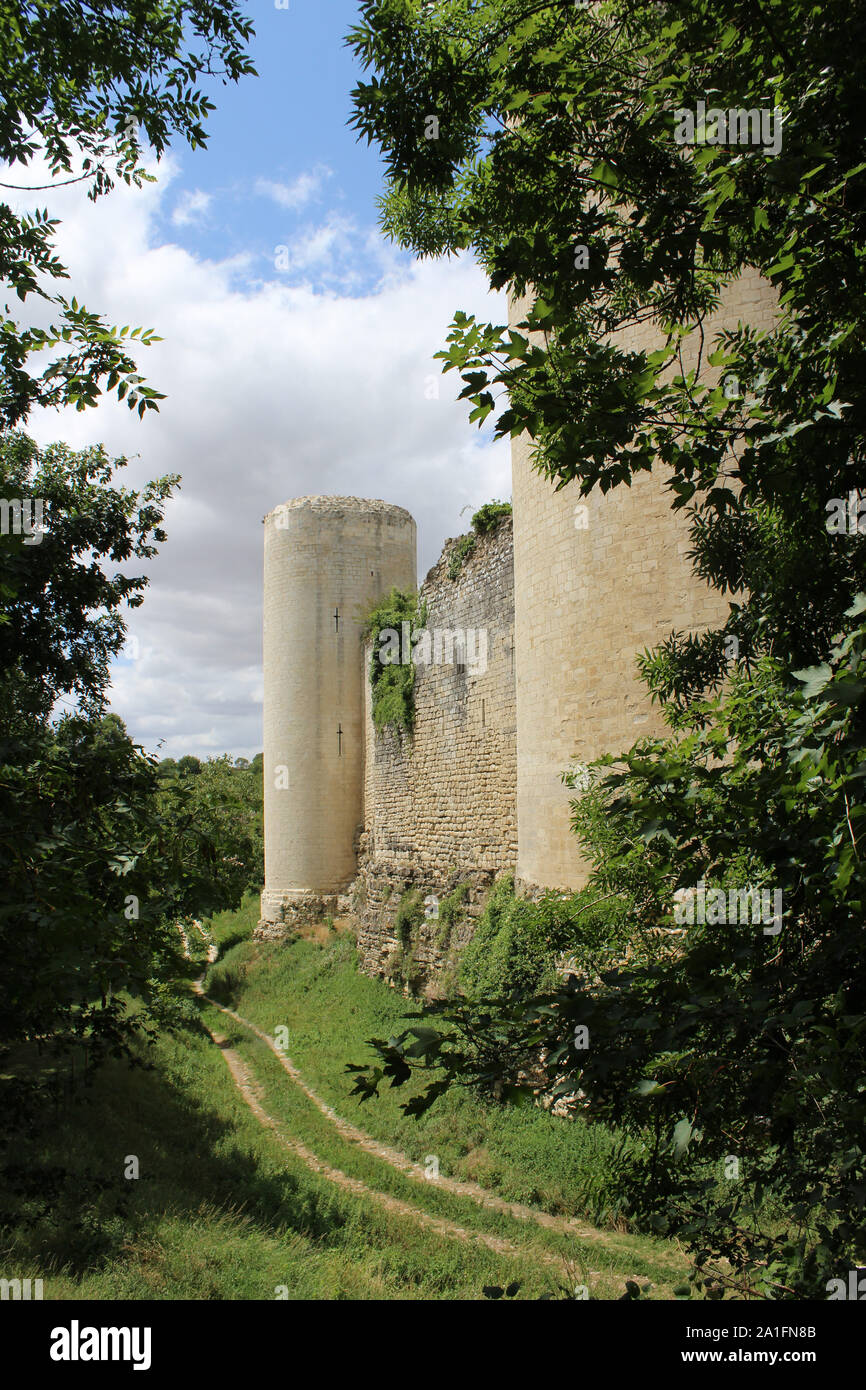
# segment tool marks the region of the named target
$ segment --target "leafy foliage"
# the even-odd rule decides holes
[[[477,543],[476,535],[471,532],[456,539],[451,550],[448,572],[450,580],[457,580],[467,558],[474,552]]]
[[[457,579],[465,562],[476,548],[477,539],[495,531],[503,519],[512,513],[512,504],[494,501],[485,504],[473,514],[472,521],[473,530],[460,537],[454,542],[450,556],[448,573],[451,580]]]
[[[476,535],[481,536],[489,533],[495,530],[503,519],[512,515],[512,504],[495,500],[485,504],[473,514],[472,523]]]
[[[414,692],[415,666],[411,659],[411,643],[415,636],[415,629],[423,627],[426,620],[426,605],[420,604],[417,593],[394,589],[366,617],[363,630],[364,636],[371,641],[373,649],[370,668],[373,722],[378,731],[390,726],[397,731],[411,733],[414,723]],[[409,661],[403,661],[403,623],[409,624]],[[396,646],[392,635],[391,645],[382,639],[382,633],[396,634]]]
[[[404,948],[410,947],[413,933],[417,930],[424,918],[423,896],[420,889],[409,889],[402,894],[395,917],[394,929],[398,940]]]
[[[424,255],[473,250],[493,287],[533,296],[521,322],[506,328],[458,311],[442,361],[458,374],[478,425],[493,416],[497,435],[529,434],[536,465],[558,488],[573,481],[581,494],[612,488],[661,463],[674,508],[689,508],[695,569],[721,591],[736,596],[723,629],[692,637],[674,636],[647,673],[657,694],[697,695],[764,651],[799,666],[821,658],[861,582],[864,540],[858,533],[841,542],[825,530],[826,504],[862,483],[854,466],[866,447],[862,318],[866,271],[860,73],[849,57],[866,34],[864,17],[840,1],[763,5],[759,15],[743,0],[720,9],[703,0],[680,6],[624,0],[589,6],[521,0],[451,0],[435,6],[367,0],[349,42],[372,75],[354,90],[356,128],[381,148],[388,172],[382,226],[400,244]],[[737,144],[676,144],[677,113],[703,100],[717,108],[778,108],[785,118],[779,154]],[[779,295],[779,324],[770,334],[741,325],[711,341],[704,327],[725,283],[749,267],[758,269]],[[658,348],[629,347],[629,336],[652,325]],[[439,138],[424,137],[428,113],[436,113]]]
[[[866,430],[864,303],[866,236],[860,93],[866,19],[837,0],[822,3],[645,5],[623,0],[588,7],[523,0],[452,0],[434,7],[369,0],[349,40],[373,76],[355,90],[355,125],[387,158],[384,229],[421,255],[474,250],[493,288],[511,287],[522,309],[510,328],[457,311],[442,362],[460,375],[473,420],[532,438],[534,466],[556,486],[607,492],[656,467],[675,509],[688,509],[694,572],[729,600],[726,622],[702,633],[673,632],[639,664],[672,732],[598,763],[591,789],[575,800],[575,825],[585,839],[601,939],[589,954],[578,933],[578,968],[565,987],[532,997],[524,974],[521,991],[437,1006],[438,1026],[375,1044],[384,1064],[358,1081],[371,1094],[386,1076],[398,1087],[421,1065],[443,1068],[411,1113],[425,1109],[455,1081],[498,1086],[509,1099],[526,1102],[525,1071],[545,1056],[554,1093],[581,1093],[586,1116],[622,1125],[645,1158],[624,1153],[617,1178],[634,1220],[679,1238],[694,1252],[694,1286],[707,1296],[826,1297],[827,1280],[863,1263],[866,1190],[862,836],[866,665],[864,530],[835,535],[826,520],[842,498],[859,506]],[[699,137],[686,149],[674,138],[680,112],[713,108],[779,110],[784,138],[777,152]],[[781,922],[769,930],[748,920],[678,922],[674,900],[703,884],[732,887],[752,883],[782,894]],[[751,269],[775,289],[779,315],[770,332],[743,325],[708,338],[706,324],[728,282]],[[607,837],[586,821],[585,796],[602,806]],[[436,112],[440,138],[426,138],[423,114]],[[605,899],[612,905],[609,942],[597,912]]]
[[[493,887],[473,935],[461,954],[458,977],[461,989],[471,998],[494,998],[512,991],[534,991],[547,974],[551,962],[552,948],[542,915],[535,911],[533,904],[514,898],[513,876],[504,875]]]
[[[469,895],[469,883],[458,881],[451,891],[442,898],[438,905],[436,943],[437,949],[444,952],[448,949],[453,928],[461,916],[464,904]]]
[[[255,71],[245,50],[254,28],[234,0],[138,0],[90,2],[86,0],[3,0],[0,57],[0,163],[12,170],[34,166],[32,178],[11,182],[8,172],[0,189],[35,194],[66,183],[84,182],[92,200],[109,193],[116,178],[138,185],[151,179],[141,162],[145,141],[159,159],[177,134],[193,149],[206,144],[205,121],[215,107],[197,86],[202,77],[234,82]],[[92,406],[104,391],[113,392],[141,415],[156,406],[162,394],[145,383],[130,352],[158,340],[151,329],[112,326],[51,286],[69,275],[52,248],[58,222],[45,207],[19,214],[9,202],[0,202],[0,279],[20,301],[41,300],[35,321],[24,325],[12,317],[8,304],[0,314],[0,429],[20,426],[36,406]],[[29,361],[60,347],[62,352],[33,373]],[[45,327],[46,305],[58,317]]]
[[[36,544],[12,530],[0,537],[0,634],[3,658],[0,685],[0,839],[4,868],[0,893],[0,951],[4,964],[0,995],[0,1053],[30,1043],[62,1055],[84,1041],[94,1062],[108,1052],[127,1051],[134,1028],[152,1026],[171,1013],[166,990],[182,970],[176,921],[235,904],[260,871],[259,815],[235,783],[227,796],[224,767],[205,768],[191,787],[183,778],[160,779],[156,761],[132,743],[119,717],[104,713],[110,659],[120,651],[126,634],[120,606],[140,602],[145,580],[126,573],[126,561],[151,558],[162,535],[163,505],[177,479],[164,477],[136,492],[115,486],[112,475],[124,460],[110,462],[100,448],[73,452],[59,444],[41,451],[24,435],[0,435],[0,481],[3,493],[45,499],[45,529]],[[135,1014],[124,994],[138,1001]]]
[[[145,580],[118,568],[109,576],[97,560],[123,567],[130,559],[150,560],[165,537],[161,525],[164,503],[180,480],[171,474],[147,484],[141,493],[114,485],[113,474],[127,465],[124,459],[110,460],[100,446],[76,452],[59,443],[41,450],[22,432],[0,433],[0,481],[3,498],[41,499],[45,531],[37,543],[12,527],[0,537],[0,647],[3,675],[0,685],[0,708],[5,729],[13,728],[18,718],[47,718],[57,700],[70,696],[92,711],[99,706],[111,659],[119,653],[126,637],[120,607],[141,605]]]
[[[221,878],[230,875],[238,881],[231,891],[232,900],[247,890],[261,889],[264,881],[263,792],[262,754],[258,754],[251,762],[241,759],[232,760],[228,755],[208,759],[204,764],[189,756],[179,759],[175,772],[167,768],[165,759],[159,766],[162,795],[167,806],[178,805],[181,800],[186,803],[185,824],[189,829],[197,825],[206,826],[209,834],[216,839],[221,855]]]
[[[607,821],[619,843],[590,878],[589,889],[644,882],[643,920],[661,934],[656,952],[620,961],[587,982],[574,974],[565,987],[531,999],[525,990],[475,1005],[459,1001],[441,1007],[447,1026],[425,1035],[423,1057],[447,1073],[410,1104],[421,1111],[457,1078],[519,1089],[519,1076],[542,1051],[552,1074],[565,1073],[554,1092],[583,1091],[586,1116],[622,1126],[647,1144],[645,1169],[630,1156],[620,1170],[620,1190],[637,1221],[676,1234],[692,1248],[700,1276],[716,1291],[731,1287],[772,1298],[822,1296],[828,1279],[862,1263],[866,1151],[864,1144],[866,1045],[861,939],[866,879],[857,843],[864,807],[855,801],[865,762],[866,595],[851,609],[851,629],[826,663],[787,685],[772,668],[705,703],[696,731],[683,738],[639,744],[605,777]],[[674,894],[718,873],[736,855],[747,832],[751,860],[782,893],[781,932],[743,920],[684,925],[672,940]],[[408,1079],[419,1037],[414,1033],[378,1048],[396,1085]],[[588,1029],[588,1049],[575,1045],[575,1028]]]

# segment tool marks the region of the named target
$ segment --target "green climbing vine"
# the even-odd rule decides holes
[[[389,594],[370,611],[364,623],[364,636],[372,641],[373,648],[370,666],[373,722],[378,732],[389,726],[399,731],[411,732],[414,724],[414,692],[415,666],[411,658],[411,647],[417,631],[426,625],[427,604],[420,602],[416,591],[403,591],[393,587]],[[405,649],[403,623],[409,624],[408,654]],[[402,660],[406,654],[410,660]]]

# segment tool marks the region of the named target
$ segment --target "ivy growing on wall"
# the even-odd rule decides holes
[[[372,641],[373,648],[370,666],[370,680],[372,692],[372,714],[375,728],[380,731],[389,726],[399,731],[411,732],[414,724],[414,690],[415,670],[411,649],[415,633],[426,624],[427,604],[419,602],[417,591],[402,591],[393,587],[389,594],[370,611],[364,625],[364,636]],[[403,653],[403,623],[409,623],[409,652]],[[398,652],[388,648],[388,635],[397,634],[400,639]],[[403,655],[408,655],[409,660],[403,661]]]
[[[414,699],[415,665],[411,654],[419,630],[425,627],[427,619],[427,603],[420,601],[417,591],[392,588],[389,594],[371,609],[364,623],[364,636],[373,642],[370,670],[373,722],[378,732],[388,727],[411,734],[414,726]],[[479,537],[492,533],[512,511],[511,504],[494,500],[482,506],[472,517],[473,530],[457,540],[451,552],[448,577],[456,579],[467,557],[474,549]],[[409,623],[409,643],[403,641],[403,623]]]

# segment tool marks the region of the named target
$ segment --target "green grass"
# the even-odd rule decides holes
[[[345,1070],[346,1064],[371,1059],[365,1040],[399,1032],[412,1005],[380,981],[358,974],[352,940],[343,935],[322,947],[303,939],[286,946],[246,942],[229,951],[207,974],[208,990],[220,1003],[230,1004],[269,1034],[281,1023],[289,1029],[289,1053],[311,1086],[341,1114],[374,1136],[398,1147],[420,1162],[429,1153],[438,1154],[442,1173],[492,1186],[505,1197],[538,1205],[545,1210],[609,1225],[617,1224],[605,1191],[607,1168],[617,1137],[603,1127],[559,1119],[541,1110],[489,1105],[467,1091],[455,1088],[420,1119],[405,1118],[400,1107],[413,1090],[386,1088],[377,1100],[363,1102],[350,1094],[354,1080]]]
[[[333,1125],[300,1090],[289,1082],[275,1057],[263,1043],[229,1022],[229,1039],[232,1047],[239,1051],[255,1073],[267,1111],[282,1123],[285,1133],[307,1145],[321,1159],[376,1191],[399,1199],[432,1216],[443,1217],[467,1231],[502,1237],[526,1253],[525,1267],[530,1270],[533,1254],[542,1251],[559,1257],[555,1267],[544,1276],[538,1262],[528,1286],[543,1289],[569,1262],[578,1262],[598,1272],[604,1278],[604,1288],[616,1295],[622,1292],[626,1278],[636,1276],[655,1281],[668,1273],[630,1248],[621,1248],[628,1238],[614,1236],[612,1245],[600,1259],[592,1244],[566,1234],[544,1231],[506,1214],[485,1209],[430,1182],[421,1183],[341,1137]],[[225,1027],[226,1021],[214,1013],[214,1028]]]
[[[435,1153],[443,1175],[477,1182],[506,1198],[599,1225],[621,1225],[607,1203],[604,1185],[616,1137],[603,1127],[562,1120],[541,1110],[489,1105],[465,1090],[454,1089],[419,1120],[405,1117],[400,1107],[411,1089],[384,1090],[380,1099],[365,1103],[350,1094],[353,1082],[344,1066],[367,1056],[365,1039],[398,1031],[412,1005],[381,982],[357,973],[354,945],[346,935],[320,945],[303,938],[288,945],[242,942],[208,972],[207,987],[213,998],[236,1009],[270,1036],[280,1024],[288,1028],[288,1053],[321,1098],[373,1137],[400,1149],[420,1164]],[[330,1161],[370,1183],[467,1224],[478,1223],[520,1241],[523,1225],[484,1211],[404,1177],[338,1138],[332,1126],[286,1078],[274,1056],[256,1039],[237,1028],[231,1040],[250,1056],[256,1048],[255,1069],[266,1085],[269,1109],[290,1121],[291,1129]],[[632,1272],[669,1288],[673,1268],[669,1248],[653,1239],[612,1231],[591,1242],[591,1268],[610,1275],[620,1293],[623,1279]],[[543,1234],[545,1248],[574,1256],[574,1238]],[[537,1227],[531,1227],[532,1240],[542,1239]],[[219,1028],[217,1012],[207,1022]],[[685,1267],[676,1261],[680,1277]]]
[[[484,1285],[517,1277],[532,1296],[550,1287],[551,1278],[536,1267],[418,1229],[404,1218],[382,1212],[311,1173],[260,1126],[237,1093],[218,1049],[201,1033],[161,1039],[153,1052],[154,1071],[132,1070],[112,1062],[99,1073],[96,1083],[36,1138],[16,1142],[16,1163],[32,1176],[37,1168],[53,1172],[57,1190],[47,1203],[40,1198],[4,1204],[3,1215],[15,1224],[0,1237],[0,1266],[7,1277],[41,1277],[47,1298],[120,1299],[272,1299],[281,1285],[296,1299],[478,1298]],[[123,1170],[130,1154],[138,1157],[141,1177],[127,1181]]]
[[[501,1253],[433,1232],[406,1215],[386,1211],[368,1195],[344,1191],[323,1175],[314,1173],[255,1117],[240,1097],[219,1050],[204,1031],[189,1027],[142,1050],[142,1068],[111,1061],[30,1136],[13,1136],[16,1173],[0,1203],[0,1275],[44,1280],[46,1299],[272,1299],[284,1287],[291,1299],[479,1299],[485,1285],[520,1282],[520,1298],[536,1298],[587,1281],[596,1297],[619,1297],[628,1276],[652,1283],[652,1297],[668,1297],[683,1274],[682,1263],[664,1243],[619,1232],[587,1232],[585,1236],[546,1231],[399,1172],[344,1138],[286,1075],[273,1053],[254,1035],[202,1002],[202,1019],[234,1047],[256,1078],[263,1104],[285,1134],[355,1180],[473,1233],[508,1239],[513,1251]],[[402,997],[356,972],[353,943],[346,937],[279,945],[252,942],[258,903],[249,897],[239,913],[221,915],[207,924],[224,955],[209,973],[209,991],[267,1030],[287,1025],[290,1055],[320,1095],[361,1128],[421,1161],[436,1153],[442,1173],[479,1180],[508,1196],[585,1217],[588,1193],[601,1189],[611,1136],[543,1114],[488,1106],[464,1092],[446,1098],[420,1123],[402,1117],[395,1092],[364,1108],[352,1097],[344,1063],[364,1056],[364,1038],[392,1031],[408,1007]],[[138,1158],[140,1177],[123,1176],[130,1155]]]

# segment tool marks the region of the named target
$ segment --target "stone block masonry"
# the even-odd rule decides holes
[[[408,953],[413,954],[409,969],[428,980],[467,937],[495,875],[515,867],[517,853],[516,794],[516,731],[512,523],[506,517],[491,534],[479,537],[453,580],[449,575],[457,541],[450,540],[419,591],[427,607],[426,629],[431,635],[431,652],[449,655],[442,633],[472,632],[474,645],[460,664],[458,643],[453,658],[416,665],[414,730],[410,734],[387,727],[378,733],[373,725],[371,683],[366,679],[366,761],[364,787],[364,829],[360,843],[359,875],[354,889],[362,969],[404,980]],[[462,883],[466,888],[448,944],[444,927],[435,914],[422,918],[409,949],[398,937],[395,924],[403,893],[415,892],[421,918],[424,898],[443,899]],[[369,645],[364,658],[368,669],[373,652]],[[429,902],[426,911],[436,913],[436,903]]]
[[[265,886],[259,935],[277,938],[306,916],[354,912],[362,968],[413,989],[435,985],[470,935],[495,876],[513,870],[521,892],[580,888],[588,874],[570,825],[571,790],[562,784],[563,771],[662,731],[662,722],[637,674],[636,655],[676,631],[696,631],[724,622],[728,602],[696,578],[689,557],[688,517],[673,511],[662,468],[635,477],[633,486],[581,499],[576,485],[559,490],[532,468],[530,440],[512,441],[513,515],[468,550],[451,539],[421,588],[432,657],[416,667],[413,732],[374,729],[369,674],[371,650],[363,648],[361,621],[392,588],[415,588],[415,524],[408,512],[384,502],[332,497],[296,498],[265,518],[264,670]],[[715,332],[743,321],[768,330],[778,314],[772,289],[749,270],[726,286],[717,313],[704,325],[707,349]],[[659,346],[658,330],[646,323],[625,333],[623,345],[635,351]],[[462,657],[444,635],[469,632],[474,636]],[[509,306],[512,326],[525,318],[526,300]],[[695,366],[696,338],[684,350],[684,367]]]

